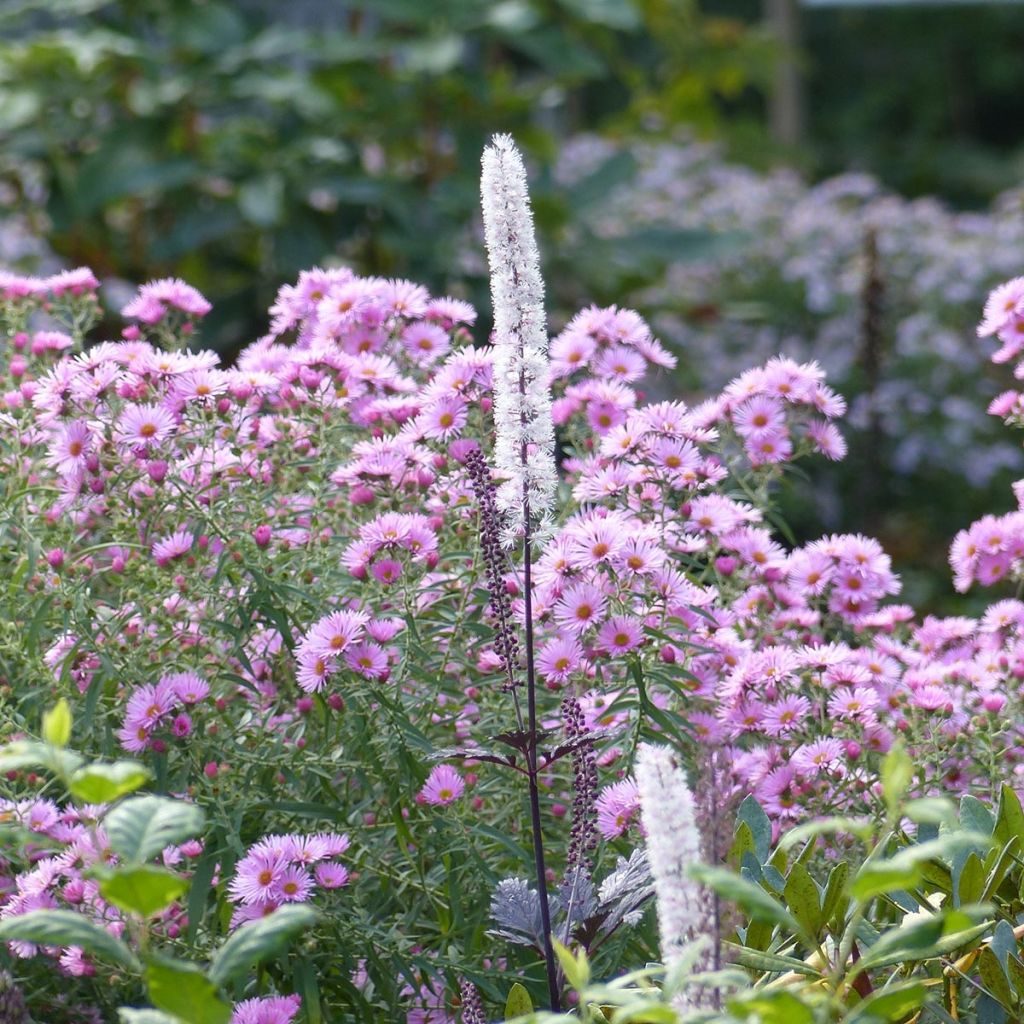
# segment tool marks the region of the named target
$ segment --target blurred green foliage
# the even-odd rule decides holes
[[[720,114],[720,100],[768,74],[770,51],[764,36],[733,19],[703,17],[692,0],[323,0],[221,2],[217,0],[76,0],[56,6],[47,0],[11,0],[0,6],[0,180],[14,185],[22,205],[40,205],[39,229],[66,260],[131,282],[168,274],[184,276],[215,302],[211,337],[242,342],[264,326],[259,315],[280,282],[334,254],[368,273],[409,277],[439,290],[458,289],[481,302],[482,268],[466,258],[467,225],[475,224],[480,151],[491,132],[512,130],[536,162],[546,167],[566,134],[612,120],[621,128],[651,114],[694,120],[712,131]],[[549,232],[547,251],[558,252],[557,229],[571,219],[570,198],[556,190],[538,198],[541,227]],[[656,237],[639,261],[677,256],[681,247]]]

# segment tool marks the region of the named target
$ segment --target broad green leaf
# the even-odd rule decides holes
[[[979,857],[972,851],[967,857],[957,879],[957,906],[974,903],[980,899],[984,890],[986,877],[984,867]]]
[[[944,798],[930,797],[912,800],[906,803],[902,809],[905,816],[915,823],[954,826],[957,820],[957,808],[953,802]]]
[[[59,748],[65,747],[70,739],[72,728],[72,715],[70,707],[66,699],[62,698],[52,709],[45,712],[42,719],[42,737],[46,743]]]
[[[209,973],[211,980],[217,985],[224,986],[251,969],[255,964],[280,953],[296,934],[312,926],[318,917],[311,907],[295,905],[282,907],[266,917],[244,924],[235,931],[215,953],[211,962]]]
[[[894,814],[907,793],[914,774],[913,762],[907,753],[902,742],[898,741],[891,748],[883,761],[880,772],[884,799],[890,814]]]
[[[117,806],[106,815],[103,822],[111,847],[126,861],[143,863],[171,844],[182,842],[193,837],[202,830],[204,819],[202,811],[197,807],[184,801],[155,796],[132,797]]]
[[[738,870],[741,865],[744,854],[755,856],[754,851],[755,847],[752,830],[746,822],[738,821],[736,827],[734,838],[727,857],[728,864]]]
[[[895,865],[890,861],[884,860],[877,862],[869,862],[863,865],[853,880],[850,888],[852,896],[859,901],[864,902],[880,894],[910,889],[919,883],[922,877],[921,865],[912,864],[903,866]]]
[[[737,813],[738,820],[746,824],[750,830],[753,843],[753,851],[760,864],[767,863],[769,855],[772,837],[772,826],[769,818],[755,798],[748,795],[741,803]]]
[[[20,740],[11,743],[0,749],[0,773],[38,768],[45,768],[57,774],[72,774],[84,761],[81,756],[70,751],[59,749],[33,740]]]
[[[1001,843],[1006,844],[1012,837],[1016,837],[1024,849],[1024,814],[1019,797],[1012,787],[1004,783],[1001,789],[997,811],[994,832],[995,838]]]
[[[851,893],[857,899],[863,901],[879,894],[908,889],[918,884],[924,875],[924,863],[941,858],[950,858],[960,851],[986,846],[990,841],[988,836],[975,832],[957,832],[906,847],[888,859],[867,862],[862,865],[851,885]]]
[[[926,994],[926,987],[920,981],[907,984],[887,987],[873,993],[856,1006],[850,1015],[845,1019],[848,1024],[865,1024],[877,1021],[901,1021],[922,1005]]]
[[[528,992],[522,984],[516,982],[511,987],[506,1001],[504,1013],[505,1019],[509,1019],[533,1013],[533,1004]]]
[[[1007,1009],[1013,1011],[1015,1003],[1014,993],[1006,973],[992,949],[986,946],[982,948],[976,966],[984,987],[989,994]]]
[[[146,966],[145,977],[150,1000],[157,1008],[182,1019],[190,1024],[228,1024],[232,1015],[232,1007],[221,999],[215,985],[197,965],[163,957],[151,959]]]
[[[891,966],[944,956],[963,949],[978,939],[990,929],[990,921],[957,931],[950,931],[948,918],[941,919],[937,916],[924,922],[916,922],[885,932],[857,963],[857,971]],[[935,928],[934,921],[939,921],[939,927]]]
[[[816,937],[824,922],[821,910],[819,889],[804,864],[797,863],[791,868],[785,883],[783,894],[788,908],[804,928],[808,935]]]
[[[782,925],[795,934],[801,931],[799,923],[783,905],[758,885],[724,868],[696,865],[689,871],[695,879],[715,890],[720,896],[737,904],[749,914],[752,920]]]
[[[71,779],[70,786],[71,795],[85,803],[94,804],[112,803],[120,797],[134,791],[150,780],[151,774],[148,768],[138,762],[130,761],[118,761],[111,764],[90,764],[79,769]]]
[[[961,798],[960,809],[960,820],[964,829],[982,834],[986,837],[992,836],[995,825],[995,819],[988,807],[978,799],[970,795],[966,795]]]
[[[163,910],[185,893],[188,888],[187,880],[164,868],[148,865],[107,868],[100,877],[100,891],[103,898],[123,910],[148,918]]]
[[[64,910],[35,910],[0,922],[0,941],[21,941],[43,945],[66,946],[78,946],[97,958],[135,970],[140,966],[128,946],[105,929],[81,914]]]
[[[728,1008],[743,1020],[752,1017],[760,1024],[813,1024],[814,1018],[812,1010],[791,992],[782,989],[770,992],[756,992],[729,1000]]]

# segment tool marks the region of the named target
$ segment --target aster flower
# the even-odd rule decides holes
[[[639,791],[636,782],[630,779],[626,779],[603,788],[596,801],[597,829],[607,841],[621,836],[628,828],[640,811]]]
[[[522,159],[509,135],[496,135],[483,154],[481,192],[494,313],[495,337],[494,385],[495,465],[504,480],[498,491],[498,504],[506,519],[506,536],[508,543],[530,525],[524,521],[525,510],[545,524],[553,511],[557,478],[549,381],[548,341],[543,304],[544,293]]]
[[[452,766],[441,764],[434,767],[421,790],[419,795],[425,803],[432,805],[448,805],[454,802],[461,796],[465,788],[465,783],[461,776]]]
[[[297,995],[288,995],[247,999],[234,1004],[230,1024],[292,1024],[301,1007],[301,997]]]
[[[118,442],[128,448],[146,448],[159,445],[176,430],[176,421],[172,413],[162,406],[152,404],[128,405],[119,418],[115,430],[115,437]]]

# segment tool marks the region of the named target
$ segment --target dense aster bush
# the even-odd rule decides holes
[[[3,345],[0,425],[0,667],[5,731],[0,931],[13,1019],[234,1024],[397,1019],[478,1023],[548,1005],[586,1019],[903,1020],[923,1006],[990,1019],[1017,1012],[1023,815],[1014,789],[1024,756],[1020,722],[1024,603],[999,598],[979,618],[917,618],[880,543],[858,533],[787,544],[772,502],[778,483],[798,459],[841,460],[844,404],[816,363],[775,356],[698,404],[644,399],[645,378],[676,363],[635,311],[588,306],[549,342],[522,162],[503,136],[485,155],[484,210],[495,310],[494,338],[474,336],[475,310],[403,280],[361,277],[347,268],[313,269],[279,291],[266,332],[227,367],[199,343],[210,303],[182,280],[149,282],[125,305],[120,339],[95,338],[98,280],[85,268],[42,278],[0,274]],[[954,539],[950,559],[960,589],[1020,578],[1021,513],[983,519]],[[1000,336],[999,363],[1021,355],[1024,289],[1019,278],[992,294],[980,332]],[[1016,424],[1024,398],[1007,391],[991,409]],[[658,961],[605,987],[590,982]]]

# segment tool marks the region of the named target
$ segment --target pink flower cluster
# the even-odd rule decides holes
[[[383,680],[387,678],[391,662],[398,652],[386,646],[403,627],[401,620],[392,617],[371,619],[366,612],[343,609],[328,614],[315,623],[301,638],[296,648],[297,682],[300,688],[308,693],[321,691],[328,679],[344,666],[358,677],[371,680]]]
[[[291,1024],[301,1008],[301,997],[294,995],[246,999],[235,1004],[230,1024]]]
[[[209,696],[210,688],[205,679],[193,672],[180,672],[163,676],[156,684],[145,684],[137,687],[131,692],[126,704],[123,725],[117,734],[123,748],[134,753],[149,749],[160,751],[167,750],[162,734],[181,740],[188,738],[193,731],[193,719],[187,709],[192,709]]]
[[[83,914],[118,938],[125,931],[125,918],[121,911],[101,898],[98,880],[90,876],[90,867],[117,864],[99,822],[105,809],[101,806],[61,807],[47,799],[19,801],[0,800],[0,822],[18,825],[32,836],[38,851],[27,866],[18,871],[13,862],[4,860],[0,906],[0,921],[42,909],[72,910]],[[82,977],[94,974],[96,968],[90,956],[77,946],[41,948],[33,943],[17,941],[6,944],[14,956],[29,959],[42,952],[57,958],[60,969],[65,974]],[[185,906],[175,903],[154,918],[154,931],[169,938],[176,938],[188,924]],[[203,848],[199,841],[190,841],[180,845],[167,847],[160,858],[166,867],[178,867],[199,856]]]
[[[194,288],[179,279],[167,278],[150,282],[142,286],[137,294],[121,311],[124,318],[134,319],[148,325],[156,324],[163,320],[169,312],[176,310],[190,318],[198,319],[206,316],[212,307],[208,301]]]
[[[349,878],[347,869],[336,861],[349,847],[349,836],[329,833],[312,835],[268,835],[251,847],[236,866],[234,874],[227,887],[228,898],[237,905],[231,920],[231,928],[271,914],[283,904],[307,902],[318,887],[329,891],[347,885]]]

